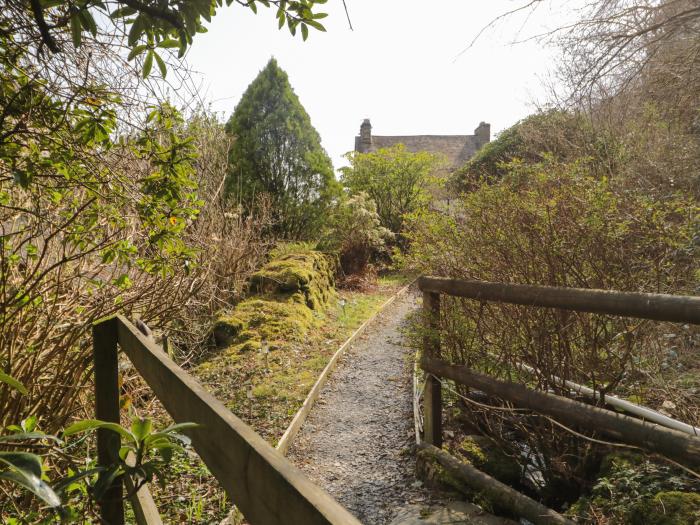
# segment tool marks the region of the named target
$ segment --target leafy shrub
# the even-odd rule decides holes
[[[340,169],[342,182],[352,195],[364,191],[375,204],[382,226],[398,236],[397,241],[401,241],[401,236],[403,232],[405,215],[413,212],[429,202],[429,189],[433,181],[431,177],[440,162],[439,156],[425,152],[411,153],[403,145],[399,144],[390,148],[385,148],[369,153],[352,152],[346,156],[352,166]]]
[[[691,524],[700,519],[700,483],[679,469],[672,466],[647,459],[636,453],[611,453],[604,459],[598,476],[590,492],[575,503],[567,513],[582,523],[598,524],[600,516],[605,516],[611,525],[642,525],[646,524],[671,525]]]
[[[411,215],[408,237],[411,241],[410,262],[423,272],[455,277],[506,282],[656,292],[692,292],[696,283],[692,272],[696,266],[694,236],[697,226],[698,206],[689,198],[679,195],[659,202],[638,193],[621,193],[614,190],[607,179],[591,177],[588,162],[560,163],[549,159],[542,163],[530,165],[514,162],[507,165],[509,171],[499,183],[480,186],[476,191],[463,195],[462,205],[453,216],[423,209]]]
[[[561,163],[548,159],[538,164],[509,163],[507,172],[498,182],[482,185],[464,197],[452,216],[424,209],[411,215],[407,235],[411,244],[406,263],[422,273],[455,278],[512,283],[670,293],[694,293],[698,284],[696,235],[698,207],[690,198],[678,195],[659,201],[640,193],[615,191],[607,179],[590,177],[587,161]],[[481,302],[444,296],[441,300],[443,352],[448,360],[509,380],[517,380],[570,397],[571,393],[553,377],[576,381],[607,393],[644,392],[650,376],[658,372],[657,341],[665,329],[658,324],[641,322],[631,323],[628,319],[523,306]],[[575,496],[600,453],[548,422],[537,418],[504,418],[465,406],[482,431],[498,441],[513,457],[519,454],[512,437],[526,441],[544,478],[537,489],[554,498]],[[520,362],[537,369],[529,376],[520,370]]]
[[[179,432],[199,427],[192,423],[175,424],[157,432],[149,418],[133,417],[129,428],[116,423],[91,419],[75,422],[62,432],[62,438],[38,430],[38,417],[32,416],[17,425],[8,425],[5,434],[0,436],[0,481],[8,482],[18,490],[24,490],[36,497],[35,501],[24,500],[17,508],[5,509],[6,499],[0,500],[0,514],[4,522],[18,523],[17,518],[24,520],[43,517],[42,523],[54,522],[53,517],[58,517],[63,521],[76,521],[81,518],[96,517],[95,502],[102,501],[113,481],[120,476],[129,478],[135,490],[157,478],[160,484],[164,486],[169,464],[175,452],[185,452],[181,445],[190,445],[190,439]],[[117,434],[121,442],[118,456],[111,465],[98,465],[89,457],[75,462],[73,449],[85,439],[68,444],[64,440],[78,434],[90,434],[99,429],[107,429]],[[2,372],[0,382],[24,395],[28,392],[19,381]],[[55,479],[50,480],[46,472],[51,472]],[[58,472],[64,470],[66,474],[59,477]]]
[[[4,350],[0,366],[26,385],[30,395],[19,398],[9,389],[0,387],[0,422],[10,423],[33,415],[43,417],[43,424],[51,432],[66,424],[89,380],[91,322],[119,311],[128,316],[136,316],[168,336],[177,358],[202,350],[207,340],[213,315],[224,303],[239,296],[247,279],[266,254],[268,244],[261,232],[268,221],[265,202],[257,207],[261,214],[244,218],[224,206],[220,187],[227,170],[227,144],[222,126],[203,115],[188,124],[172,107],[154,109],[146,119],[141,133],[122,143],[97,143],[91,134],[78,149],[105,147],[103,158],[87,161],[62,153],[46,161],[26,187],[7,177],[0,182],[0,221],[3,235],[0,244],[0,280],[5,284],[0,297],[0,341]],[[12,156],[12,147],[0,152]]]
[[[128,315],[139,312],[149,321],[186,302],[189,288],[176,285],[195,266],[196,250],[185,242],[184,232],[196,218],[199,206],[192,162],[195,153],[190,140],[182,133],[183,117],[171,107],[165,106],[151,111],[140,134],[115,144],[98,130],[81,133],[79,144],[55,142],[50,136],[42,137],[46,144],[34,144],[45,152],[36,158],[37,163],[26,167],[34,177],[23,182],[4,176],[0,182],[0,223],[3,229],[0,244],[0,282],[4,283],[0,299],[0,339],[3,350],[0,366],[25,384],[31,395],[16,400],[8,389],[0,388],[0,422],[14,422],[30,415],[44,415],[47,428],[52,431],[64,424],[68,415],[73,412],[82,387],[88,381],[89,347],[87,339],[92,321],[120,310]],[[18,149],[7,144],[0,149],[0,171],[10,166]],[[103,100],[104,126],[112,129],[117,116]],[[80,129],[81,111],[64,117]],[[102,156],[86,159],[80,152],[102,149]]]
[[[331,251],[338,254],[341,268],[345,276],[366,274],[370,262],[385,251],[387,242],[393,238],[392,233],[381,225],[375,204],[365,192],[360,192],[340,201],[332,212],[328,228],[323,239],[319,244],[320,249]]]
[[[201,206],[197,219],[182,232],[186,244],[196,250],[195,264],[188,268],[184,282],[177,283],[190,291],[183,306],[173,309],[169,316],[151,319],[158,331],[167,336],[170,351],[179,362],[195,361],[209,349],[210,337],[216,314],[222,308],[240,299],[246,290],[249,278],[264,263],[273,241],[263,233],[271,223],[271,202],[262,196],[256,200],[256,214],[244,214],[241,208],[231,209],[231,204],[224,196],[224,185],[228,172],[228,158],[232,140],[216,117],[204,110],[200,110],[187,121],[186,131],[199,155],[193,161]],[[151,317],[147,311],[141,317]]]
[[[614,171],[620,155],[620,147],[610,134],[600,129],[596,129],[590,119],[582,114],[559,110],[551,110],[531,115],[500,133],[496,140],[492,141],[479,150],[471,160],[453,174],[451,183],[454,187],[461,190],[475,189],[482,181],[495,181],[506,175],[510,170],[509,166],[512,162],[517,161],[529,164],[541,162],[550,157],[562,162],[574,161],[583,158],[589,159],[588,167],[592,175],[610,176]]]

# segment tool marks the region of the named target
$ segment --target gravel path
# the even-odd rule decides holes
[[[401,327],[409,313],[418,307],[416,295],[408,293],[399,298],[380,315],[345,355],[322,392],[289,453],[289,458],[315,482],[327,490],[366,525],[385,525],[401,508],[410,504],[430,502],[430,495],[416,481],[414,473],[415,461],[410,449],[414,441],[412,406],[412,375],[413,351],[402,345]]]

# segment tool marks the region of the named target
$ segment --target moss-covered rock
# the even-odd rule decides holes
[[[252,289],[258,293],[241,302],[229,311],[220,314],[214,326],[213,336],[218,348],[227,348],[227,354],[233,354],[254,351],[260,348],[262,339],[266,339],[273,350],[279,342],[301,341],[317,322],[317,313],[326,308],[335,293],[332,268],[326,256],[319,252],[304,251],[300,253],[286,253],[271,261],[252,277]]]
[[[333,295],[334,279],[334,272],[327,256],[319,252],[307,252],[303,253],[289,253],[272,260],[252,276],[251,283],[254,292],[265,295],[290,295],[299,301],[303,301],[308,307],[315,310],[324,308]]]
[[[484,436],[467,436],[459,445],[456,451],[465,461],[495,478],[504,483],[512,485],[519,483],[522,471],[521,467],[516,460],[499,449],[493,441]]]
[[[215,325],[215,339],[219,333],[217,341],[229,347],[229,352],[244,352],[260,349],[261,339],[267,339],[271,348],[275,347],[275,341],[301,341],[316,322],[313,312],[305,303],[300,303],[292,297],[270,296],[266,297],[252,297],[238,304],[230,314],[221,316]]]

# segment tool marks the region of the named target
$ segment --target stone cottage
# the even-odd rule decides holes
[[[380,136],[372,134],[372,126],[369,119],[365,119],[360,128],[360,135],[355,137],[355,151],[362,153],[373,152],[379,149],[390,147],[397,144],[404,144],[407,150],[413,152],[424,151],[443,155],[446,160],[446,171],[450,172],[462,166],[482,147],[490,141],[490,123],[481,122],[476,128],[473,135],[424,135],[402,136]]]

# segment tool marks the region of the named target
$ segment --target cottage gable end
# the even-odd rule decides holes
[[[447,162],[447,169],[451,171],[460,167],[465,163],[482,147],[490,141],[490,124],[481,122],[472,135],[425,135],[391,136],[373,135],[370,120],[365,118],[360,129],[360,135],[355,137],[355,151],[362,153],[372,152],[399,144],[403,144],[408,151],[417,152],[424,151],[443,155]]]

